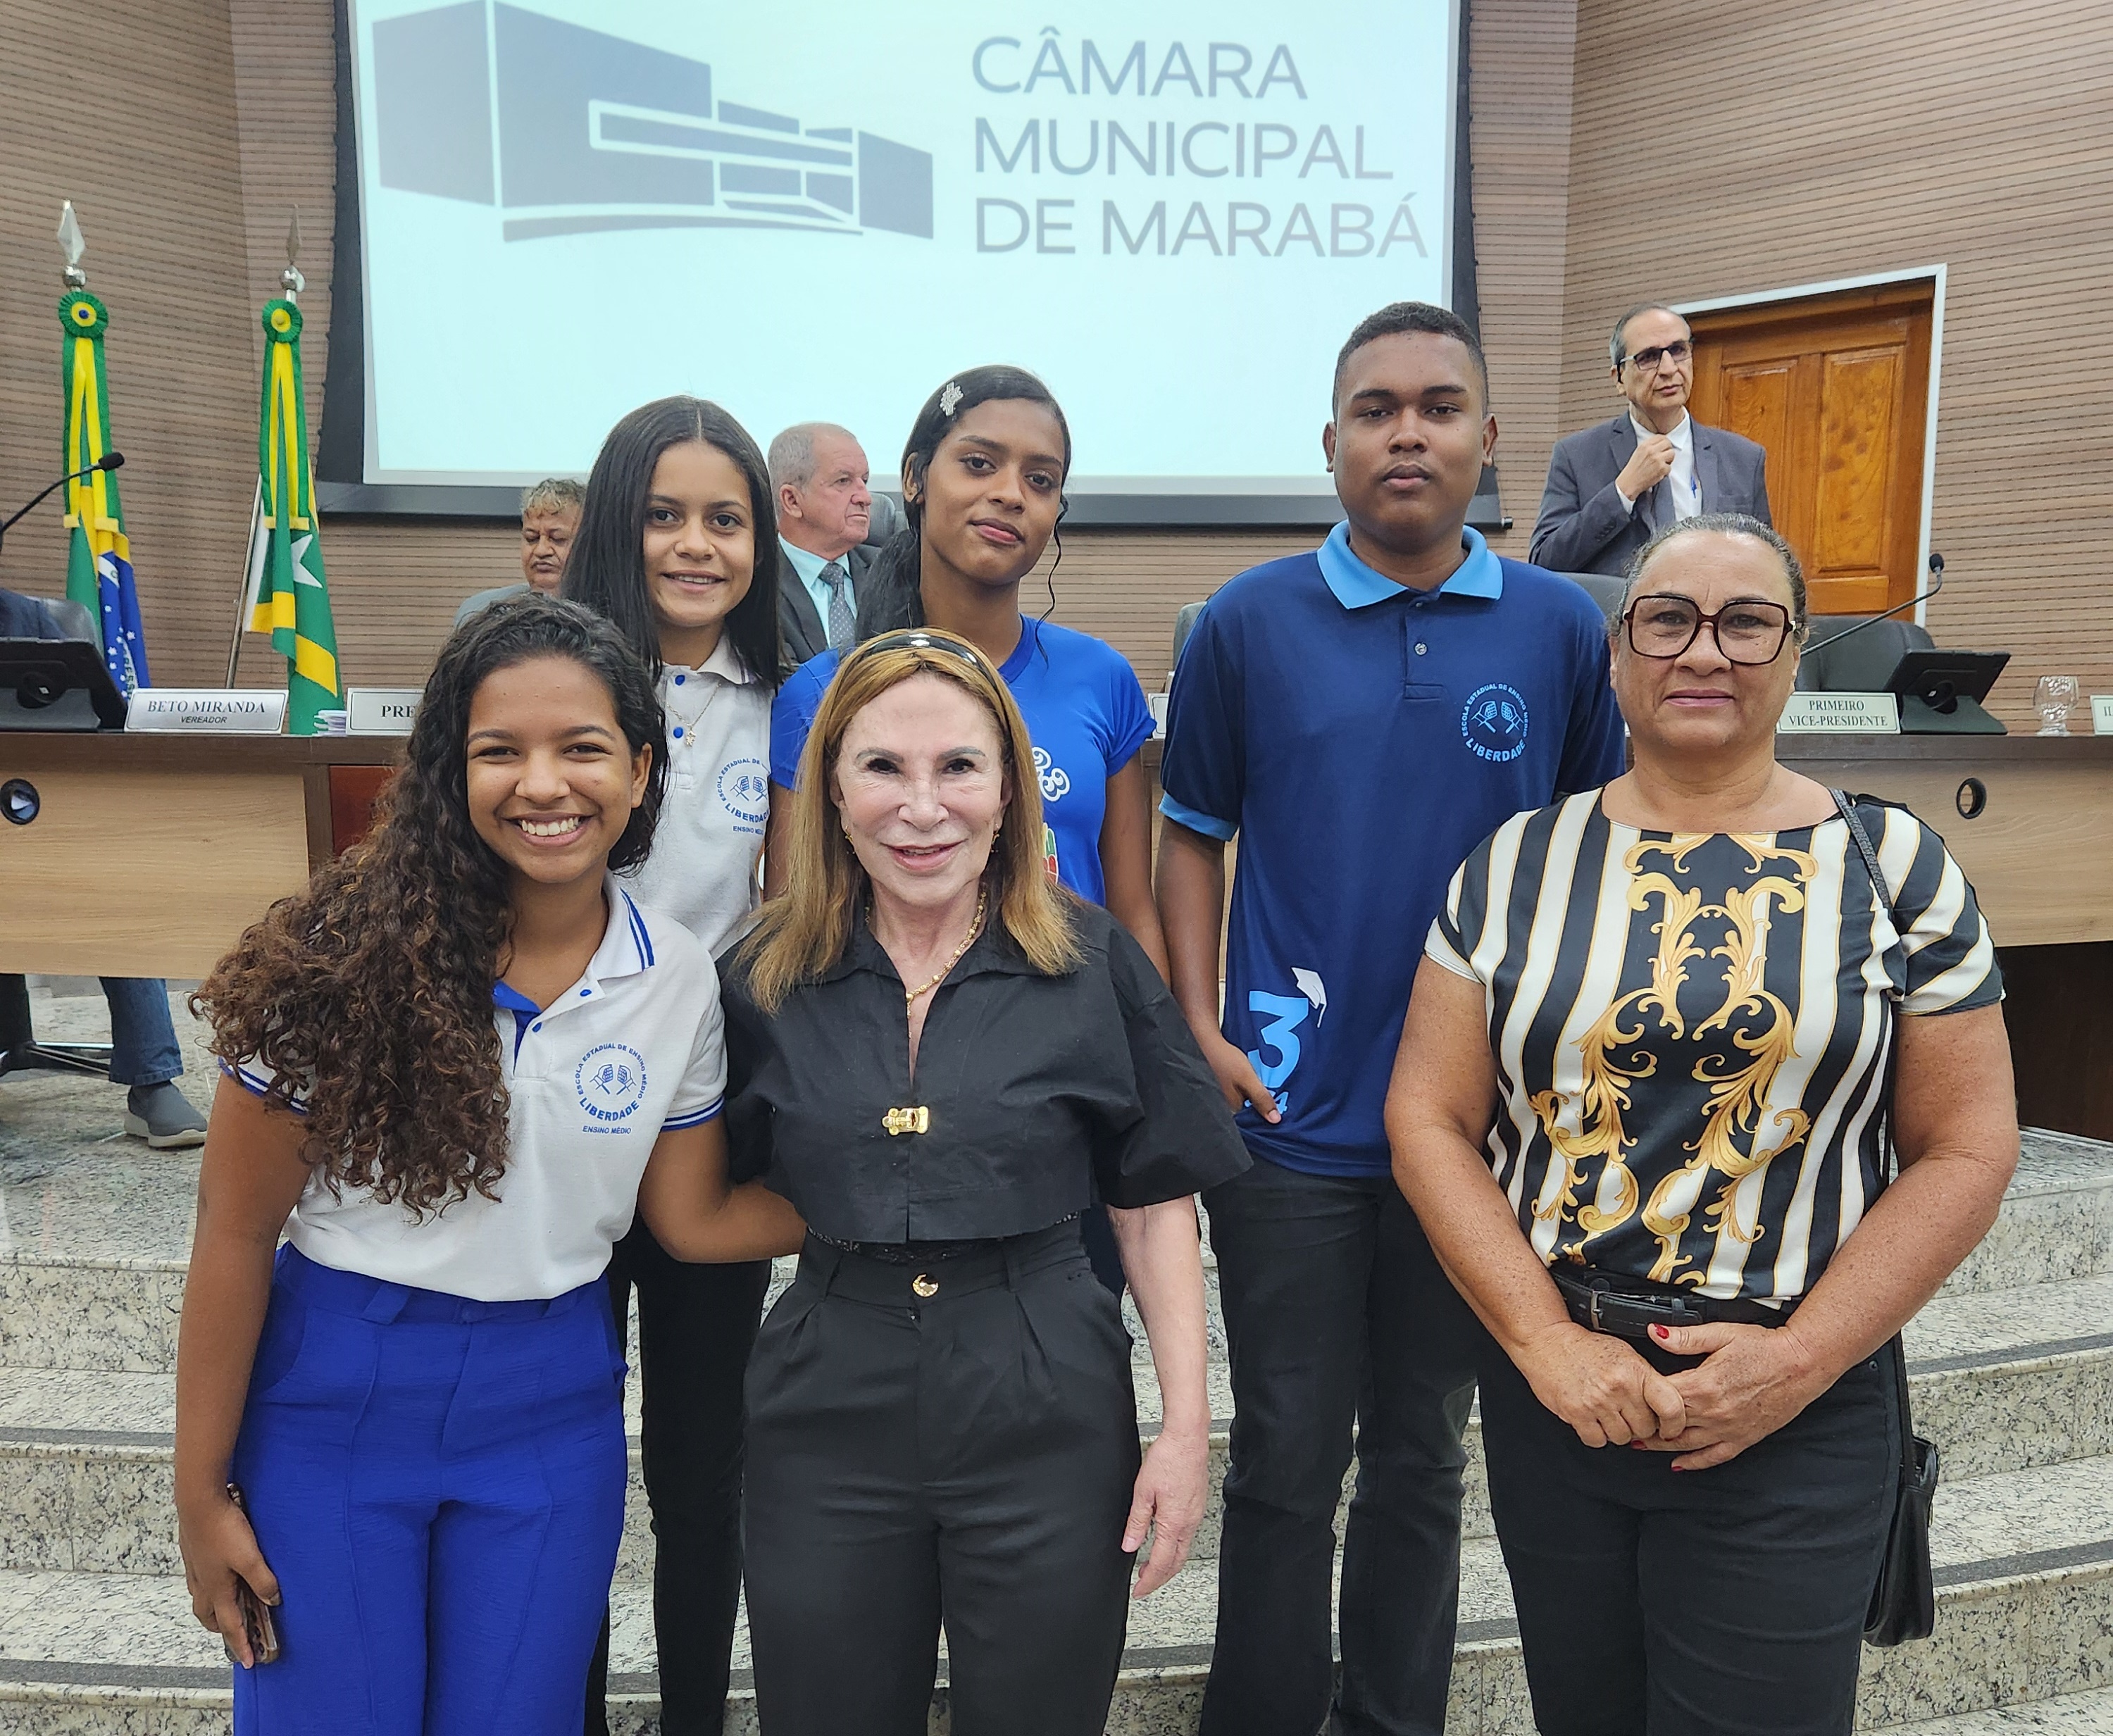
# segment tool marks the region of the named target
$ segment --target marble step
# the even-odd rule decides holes
[[[1894,1727],[1896,1736],[2113,1736],[2113,1688],[2102,1688],[2049,1699],[1959,1714]]]
[[[1929,1643],[1866,1654],[1859,1721],[1864,1729],[1894,1726],[2033,1703],[2049,1715],[2034,1724],[2020,1713],[1959,1726],[1956,1735],[2071,1726],[2051,1721],[2113,1684],[2113,1455],[1965,1481],[1940,1491],[1933,1542],[1940,1588],[1939,1628]],[[226,1728],[226,1673],[215,1641],[192,1623],[181,1580],[173,1577],[0,1569],[0,1729],[73,1736],[199,1736]],[[1207,1564],[1198,1564],[1134,1611],[1111,1730],[1125,1736],[1183,1736],[1193,1729],[1211,1645],[1216,1587]],[[1449,1736],[1526,1736],[1531,1729],[1508,1585],[1493,1539],[1467,1543]],[[649,1736],[655,1713],[648,1587],[637,1581],[614,1588],[612,1659],[618,1727],[629,1736]],[[751,1736],[755,1726],[745,1633],[737,1637],[735,1700],[728,1729]]]
[[[1950,1480],[2113,1452],[2113,1274],[2001,1292],[1938,1297],[1910,1328],[1909,1343],[1917,1428],[1941,1447]],[[177,1571],[171,1496],[173,1374],[0,1368],[0,1566],[126,1573]],[[649,1573],[653,1550],[634,1445],[621,1575]],[[1478,1422],[1472,1423],[1463,1529],[1470,1538],[1490,1534]],[[1227,1434],[1223,1420],[1213,1436],[1212,1500],[1195,1551],[1206,1560],[1216,1555]],[[1157,1390],[1148,1365],[1137,1369],[1141,1428],[1148,1434],[1157,1426]],[[1214,1410],[1225,1419],[1233,1404],[1225,1369],[1212,1369]],[[627,1395],[635,1442],[638,1392],[634,1380]]]
[[[113,1141],[52,1157],[36,1157],[10,1127],[0,1126],[0,1365],[126,1372],[172,1369],[197,1172],[195,1154],[151,1154],[128,1141]],[[2113,1272],[2113,1145],[2029,1129],[2023,1158],[1995,1228],[1945,1287],[1946,1299]],[[1214,1354],[1223,1355],[1214,1263],[1206,1271]],[[781,1283],[792,1266],[781,1262]]]

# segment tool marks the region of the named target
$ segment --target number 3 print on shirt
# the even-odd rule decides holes
[[[1288,1111],[1288,1094],[1281,1089],[1296,1068],[1302,1052],[1297,1030],[1313,1010],[1313,1003],[1306,996],[1281,996],[1253,990],[1248,998],[1249,1011],[1266,1016],[1258,1037],[1259,1048],[1246,1051],[1262,1083],[1272,1091],[1280,1114]],[[1262,1049],[1272,1050],[1278,1058],[1274,1063],[1264,1060]]]

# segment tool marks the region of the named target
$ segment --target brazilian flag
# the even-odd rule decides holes
[[[302,315],[292,301],[276,298],[266,304],[262,318],[267,341],[260,412],[258,517],[253,550],[249,630],[270,634],[274,649],[289,660],[288,731],[296,735],[317,735],[318,712],[342,708],[345,703],[314,502],[314,482],[307,439],[299,345]]]
[[[135,577],[115,472],[97,470],[66,484],[65,523],[69,531],[67,596],[84,606],[97,623],[107,668],[118,690],[126,693],[151,684]],[[103,303],[84,289],[75,289],[62,297],[57,312],[62,330],[62,384],[66,409],[64,467],[69,472],[84,470],[103,458],[111,444],[103,344],[110,319]]]

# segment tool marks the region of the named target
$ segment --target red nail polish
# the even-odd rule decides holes
[[[1654,1325],[1651,1328],[1654,1336],[1661,1341],[1669,1338],[1670,1328],[1661,1325]]]

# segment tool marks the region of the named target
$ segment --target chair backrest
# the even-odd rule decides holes
[[[1619,611],[1625,581],[1618,576],[1586,572],[1569,572],[1563,575],[1591,595],[1609,621],[1613,620]]]
[[[1931,636],[1919,625],[1896,617],[1877,619],[1870,617],[1814,616],[1807,647],[1801,661],[1796,686],[1803,691],[1881,692],[1905,652],[1933,648]],[[1828,644],[1853,627],[1861,627],[1854,635]]]
[[[65,637],[92,644],[100,644],[100,636],[97,622],[85,605],[70,599],[47,599],[47,604]]]
[[[1169,669],[1177,669],[1183,649],[1205,604],[1201,601],[1183,604],[1177,611],[1173,641],[1173,658]]]

